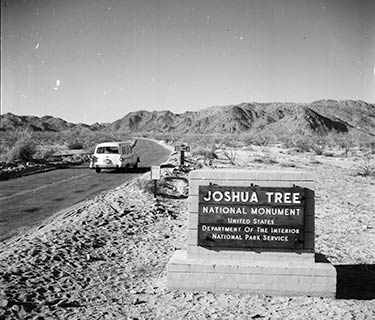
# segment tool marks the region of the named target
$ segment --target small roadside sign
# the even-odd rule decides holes
[[[161,171],[160,166],[152,166],[151,169],[151,179],[154,180],[159,180],[161,175]]]
[[[175,146],[175,152],[180,152],[180,164],[181,166],[184,165],[185,156],[185,152],[190,152],[190,146],[188,146],[183,144],[181,145]]]
[[[178,152],[190,152],[190,146],[189,146],[182,144],[183,145],[175,146],[175,151]]]

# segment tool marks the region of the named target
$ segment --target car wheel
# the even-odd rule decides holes
[[[96,173],[100,173],[101,172],[101,168],[96,168],[95,171],[96,169]]]

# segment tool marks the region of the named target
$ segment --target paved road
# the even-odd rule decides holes
[[[128,172],[124,173],[114,170],[104,170],[99,175],[93,170],[88,169],[88,165],[79,166],[51,171],[13,179],[6,181],[0,181],[0,241],[4,240],[15,235],[23,229],[38,225],[46,218],[61,210],[81,201],[92,197],[105,190],[108,190],[118,186],[144,172],[149,170],[149,166],[159,164],[167,159],[169,152],[156,143],[146,140],[139,140],[136,147],[141,158],[141,162],[138,169],[132,169]]]

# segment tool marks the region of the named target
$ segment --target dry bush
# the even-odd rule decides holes
[[[330,151],[326,151],[322,153],[323,156],[328,157],[334,157],[336,154],[334,152]]]
[[[209,149],[201,148],[200,149],[193,151],[193,155],[196,156],[203,156],[204,158],[204,160],[211,160],[218,159],[218,157],[214,150],[213,149]]]
[[[229,152],[224,150],[223,153],[226,158],[230,161],[231,165],[235,166],[236,164],[236,160],[237,154],[235,152],[231,151]]]
[[[295,147],[298,151],[303,152],[309,152],[311,147],[311,144],[309,140],[306,136],[302,136],[295,138],[295,142],[293,147]]]
[[[7,162],[11,162],[19,160],[24,161],[28,161],[32,160],[34,155],[36,152],[36,146],[34,142],[30,139],[26,138],[21,138],[21,139],[17,141],[13,148],[11,148],[8,152],[6,156]]]
[[[266,135],[259,134],[255,136],[253,140],[253,143],[258,146],[266,146],[268,145],[270,141],[270,137],[269,137]]]
[[[75,141],[71,143],[70,143],[67,145],[68,149],[73,150],[79,150],[83,149],[84,145],[81,142]]]
[[[375,178],[375,161],[373,158],[372,160],[369,154],[368,156],[366,156],[362,162],[356,169],[356,175],[364,177],[370,177]]]
[[[7,132],[5,133],[0,131],[0,152],[5,158],[8,152],[9,153],[12,148],[14,148],[18,141],[24,140],[24,141],[28,140],[32,140],[35,141],[34,133],[33,133],[31,129],[16,129],[18,130]]]
[[[243,147],[243,150],[250,151],[255,151],[254,147],[250,145],[248,146]]]
[[[310,149],[316,153],[314,154],[321,155],[322,155],[325,150],[327,144],[324,138],[318,137],[311,137],[310,144]]]
[[[296,167],[296,164],[292,162],[283,162],[279,164],[281,165],[279,166],[284,167]]]
[[[350,150],[354,148],[357,143],[357,142],[353,135],[352,135],[348,133],[337,133],[332,135],[332,140],[334,145],[345,151],[345,156],[347,157],[349,153]]]
[[[329,144],[330,137],[300,130],[296,130],[292,132],[287,136],[283,136],[284,144],[287,148],[294,148],[300,152],[308,152],[312,151],[318,155],[322,155],[326,148]]]
[[[154,180],[151,180],[149,175],[144,175],[139,178],[137,178],[136,183],[139,189],[147,193],[154,194],[154,188],[155,184]],[[157,182],[156,195],[163,195],[165,191],[166,190],[170,190],[174,191],[174,186],[164,178],[157,180]]]
[[[197,150],[214,148],[211,146],[214,146],[219,145],[222,141],[222,136],[219,134],[186,134],[188,135],[184,135],[184,140],[185,140],[187,144],[191,146],[192,150],[196,149]]]
[[[271,136],[267,133],[268,132],[264,130],[262,131],[256,132],[253,134],[252,134],[247,138],[247,142],[254,145],[259,146],[266,146],[270,143],[271,139]]]
[[[35,156],[36,158],[43,159],[47,159],[51,157],[56,153],[57,149],[53,148],[43,149],[44,148],[39,148],[36,153]]]
[[[374,139],[370,140],[363,139],[359,145],[360,149],[364,152],[371,154],[375,154],[375,143]]]
[[[143,192],[153,193],[154,187],[154,181],[150,179],[151,178],[147,175],[144,175],[136,179],[136,184],[140,190],[145,191]]]
[[[256,158],[252,161],[256,163],[270,164],[273,165],[271,164],[276,164],[279,162],[267,156],[264,157]]]

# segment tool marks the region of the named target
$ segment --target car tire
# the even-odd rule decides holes
[[[101,172],[101,168],[95,168],[96,172],[96,173],[100,173]]]

